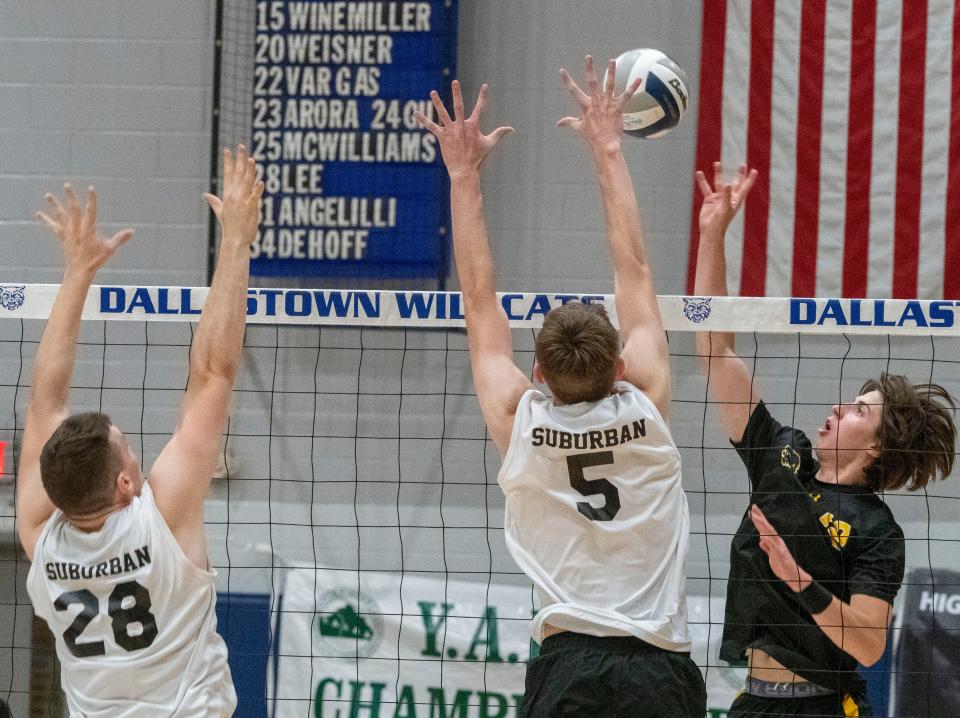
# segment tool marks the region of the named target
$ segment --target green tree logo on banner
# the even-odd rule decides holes
[[[373,631],[352,605],[346,604],[337,611],[321,618],[318,626],[318,630],[321,636],[360,639],[366,640],[373,637]]]
[[[313,630],[318,639],[315,645],[316,655],[347,658],[368,657],[375,654],[380,646],[383,636],[383,615],[377,603],[365,593],[359,592],[356,587],[341,587],[324,592],[317,598],[317,609],[313,621]]]

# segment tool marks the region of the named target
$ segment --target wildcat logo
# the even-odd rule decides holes
[[[827,530],[834,548],[840,550],[846,546],[852,530],[851,525],[845,521],[835,520],[833,513],[827,512],[820,517],[820,522]]]
[[[801,458],[797,452],[791,447],[788,445],[782,449],[780,462],[782,466],[791,470],[794,474],[798,473],[801,463]]]
[[[711,315],[711,297],[683,297],[684,308],[683,309],[684,315],[689,321],[699,324],[706,320]]]
[[[9,311],[13,311],[19,308],[24,303],[25,297],[25,285],[12,286],[11,285],[0,286],[0,305]]]

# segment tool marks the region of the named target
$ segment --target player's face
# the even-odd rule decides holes
[[[817,450],[819,458],[824,461],[823,451],[837,450],[837,463],[846,463],[862,460],[864,452],[875,451],[878,431],[880,425],[883,397],[879,391],[874,390],[856,397],[852,402],[834,405],[830,414],[818,431],[819,435]]]

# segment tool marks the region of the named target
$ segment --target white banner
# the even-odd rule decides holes
[[[927,335],[960,335],[960,301],[944,300],[662,296],[657,298],[666,331],[728,331],[732,332]],[[250,288],[247,297],[247,322],[269,324],[407,327],[464,327],[463,302],[459,292]],[[84,307],[84,320],[197,321],[209,289],[205,287],[104,286],[91,286]],[[615,323],[616,313],[612,295],[556,293],[505,293],[498,294],[505,315],[513,328],[538,328],[549,311],[571,301],[604,304]],[[46,319],[52,307],[59,285],[4,284],[0,286],[0,318]]]
[[[358,573],[304,568],[289,570],[278,606],[277,634],[278,646],[270,704],[274,718],[312,716],[382,718],[515,718],[523,692],[525,664],[530,658],[529,623],[532,614],[531,587],[455,580],[438,576],[363,571]],[[709,718],[722,718],[744,681],[745,670],[716,667],[723,612],[723,598],[689,597],[689,606],[694,660],[707,672]]]
[[[375,718],[427,716],[470,718],[505,718],[516,716],[516,704],[522,695],[525,664],[531,654],[528,630],[532,607],[530,586],[511,586],[396,573],[291,569],[286,578],[278,620],[279,644],[272,716],[279,718],[307,716],[302,699],[310,695],[312,704],[309,715],[342,718],[353,715]]]

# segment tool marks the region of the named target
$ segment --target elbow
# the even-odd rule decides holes
[[[467,281],[461,280],[460,292],[463,299],[465,311],[470,311],[476,308],[485,306],[489,303],[496,304],[496,289],[492,282],[488,280],[478,279],[479,280]]]
[[[480,282],[461,279],[460,286],[460,291],[465,303],[474,303],[478,298],[487,295],[485,284]]]
[[[884,651],[872,649],[868,651],[861,651],[862,655],[854,656],[858,662],[865,667],[869,668],[873,666],[882,658]]]
[[[708,367],[711,348],[711,341],[709,332],[697,332],[695,335],[695,348],[702,368]]]
[[[858,662],[865,667],[871,667],[880,661],[886,650],[886,643],[887,633],[886,629],[875,629],[870,631],[871,635],[861,642],[851,654]]]
[[[873,666],[880,661],[886,652],[887,642],[887,631],[883,630],[878,633],[882,634],[875,638],[873,644],[863,657],[861,661],[862,665],[869,667]]]
[[[232,384],[235,380],[237,372],[237,367],[235,362],[223,361],[219,361],[211,357],[209,360],[200,360],[191,362],[190,369],[190,380],[199,383],[208,383],[214,381],[226,381]]]
[[[697,332],[695,336],[695,346],[701,367],[705,370],[709,368],[711,360],[723,356],[728,356],[730,348],[727,343],[722,340],[721,335],[713,332]]]

